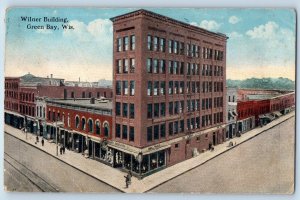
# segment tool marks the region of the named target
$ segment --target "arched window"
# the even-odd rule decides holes
[[[96,134],[99,135],[100,135],[101,132],[101,128],[99,127],[101,127],[100,122],[98,119],[96,122]]]
[[[81,121],[81,129],[84,130],[86,129],[86,119],[83,117]]]
[[[80,120],[78,116],[76,116],[75,121],[76,128],[80,128],[79,127]]]
[[[109,125],[106,121],[104,124],[104,136],[107,137],[109,136]]]
[[[94,120],[90,119],[88,121],[88,131],[91,133],[93,133],[93,121]]]

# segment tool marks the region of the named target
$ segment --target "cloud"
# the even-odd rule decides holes
[[[227,33],[227,36],[230,38],[228,39],[233,38],[239,38],[243,37],[243,35],[237,32],[234,31],[230,33]]]
[[[199,26],[202,28],[213,31],[218,30],[220,27],[222,25],[213,20],[204,20],[202,21],[201,21]]]
[[[266,24],[255,27],[251,30],[249,30],[245,33],[251,38],[254,39],[260,38],[264,39],[273,38],[275,36],[279,29],[279,25],[276,23],[272,21],[270,21],[266,23]]]
[[[74,39],[76,39],[80,41],[94,41],[106,43],[112,40],[112,23],[107,19],[96,19],[86,24],[83,22],[77,20],[73,20],[69,22],[69,25],[74,27],[74,29],[64,29],[62,34],[66,37],[70,37]]]
[[[239,23],[237,22],[241,21],[241,19],[235,16],[231,16],[228,21],[229,23],[234,24]]]

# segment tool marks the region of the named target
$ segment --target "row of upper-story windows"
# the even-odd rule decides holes
[[[168,63],[168,72],[169,74],[178,75],[185,75],[183,74],[190,75],[200,75],[200,69],[201,71],[201,75],[204,76],[223,76],[223,67],[219,66],[214,66],[214,74],[213,71],[213,66],[211,65],[203,64],[201,70],[200,68],[200,64],[194,63],[186,63],[186,69],[185,67],[185,63],[177,61],[169,60]],[[147,72],[150,73],[159,74],[157,73],[165,74],[166,70],[166,61],[162,59],[160,59],[148,58],[147,61],[146,65],[147,69]]]
[[[45,107],[43,106],[36,106],[36,117],[43,118],[47,117],[46,116],[46,114]]]
[[[235,95],[230,96],[229,94],[228,98],[228,102],[235,102],[236,101],[235,96]],[[231,99],[231,97],[232,97],[232,98]]]
[[[134,142],[135,134],[135,130],[133,126],[122,125],[117,123],[116,124],[116,138],[120,138],[124,140],[129,140],[130,142]],[[127,136],[129,135],[129,137]],[[129,134],[128,133],[129,131]]]
[[[223,92],[223,82],[217,82],[203,81],[202,84],[202,91],[200,81],[185,81],[187,82],[181,81],[169,81],[167,86],[165,81],[148,81],[147,86],[147,96],[154,96],[165,95],[167,90],[169,95],[178,94],[183,94],[200,93],[201,90],[203,93],[212,92],[212,85],[214,85],[214,92]]]
[[[20,107],[20,113],[23,114],[27,115],[32,116],[34,117],[35,113],[35,108],[33,106],[29,106],[21,104],[19,105]]]
[[[186,109],[185,106],[185,101],[183,100],[180,101],[168,102],[168,109],[166,106],[167,105],[165,102],[157,103],[151,103],[147,104],[147,118],[150,119],[154,118],[165,117],[166,115],[166,110],[168,110],[169,117],[170,116],[180,114],[186,112],[184,111],[191,112],[200,111],[200,99],[189,99],[191,100],[186,100]],[[202,110],[207,110],[212,108],[212,98],[204,98],[206,99],[202,99]],[[216,97],[218,98],[214,98],[214,108],[218,108],[223,107],[223,101],[222,97]]]
[[[192,130],[199,129],[200,127],[200,116],[196,117],[191,117],[187,119],[185,124],[185,120],[181,120],[169,122],[167,123],[158,124],[150,126],[147,127],[147,142],[151,142],[157,140],[166,138],[166,132],[167,134],[166,128],[166,124],[168,125],[168,135],[171,136],[176,135],[180,133],[183,133],[186,127],[186,130]],[[212,125],[212,115],[205,115],[203,116],[202,117],[202,127],[206,127],[207,126]],[[220,123],[223,122],[223,112],[218,112],[220,113],[214,113],[214,124]]]
[[[20,99],[21,101],[25,101],[34,102],[34,93],[25,93],[21,92],[20,95]]]
[[[118,74],[123,73],[125,74],[130,73],[134,73],[135,71],[135,58],[130,58],[128,59],[117,59],[116,62],[116,73]]]
[[[81,130],[86,131],[92,134],[100,135],[101,133],[101,124],[100,120],[94,120],[90,118],[89,118],[87,122],[85,117],[81,117],[81,120],[80,118],[77,114],[74,120],[75,128]],[[53,112],[52,110],[52,113],[49,109],[48,114],[48,120],[55,122],[56,121],[62,121],[64,124],[64,126],[71,127],[70,114],[68,113],[66,118],[64,112],[61,117],[60,113]],[[104,132],[103,136],[108,137],[110,136],[109,129],[110,131],[109,124],[106,120],[103,124]]]
[[[131,36],[126,36],[117,38],[117,52],[132,50],[135,50],[136,42],[136,40],[135,35],[129,35]]]
[[[134,119],[135,115],[135,109],[134,104],[130,103],[126,103],[116,102],[115,107],[116,105],[116,116],[121,116],[125,118],[129,118],[128,117],[131,119]]]
[[[127,95],[134,96],[135,92],[135,81],[116,81],[116,95]]]
[[[186,44],[183,42],[175,40],[168,40],[168,52],[171,54],[188,55],[186,56],[192,57],[196,57],[196,58],[200,57],[200,46],[191,43],[191,42]],[[156,51],[165,52],[166,48],[166,39],[162,37],[153,36],[149,34],[148,33],[147,40],[147,49],[150,51]],[[207,59],[223,60],[223,51],[218,50],[214,50],[214,52],[212,48],[203,47],[202,50],[202,58]],[[186,54],[185,51],[185,45],[186,47]]]
[[[5,89],[18,89],[19,85],[17,82],[6,82],[5,85]]]
[[[4,103],[5,109],[9,109],[14,110],[18,112],[19,104],[17,103],[13,103],[9,101],[5,101],[5,105]]]
[[[6,90],[5,93],[5,97],[8,98],[8,97],[11,98],[18,99],[18,92]]]

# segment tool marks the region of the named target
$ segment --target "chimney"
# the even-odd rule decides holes
[[[50,74],[50,77],[53,78],[53,74]]]

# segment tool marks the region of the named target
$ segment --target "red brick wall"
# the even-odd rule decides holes
[[[19,112],[19,90],[20,78],[6,77],[5,80],[5,89],[4,108],[8,110],[13,110],[11,111]]]
[[[55,113],[56,119],[57,117],[57,113],[60,113],[60,121],[64,121],[64,128],[71,130],[75,130],[79,132],[98,137],[100,136],[96,134],[96,126],[95,124],[96,120],[100,120],[101,131],[100,138],[104,137],[104,122],[108,122],[109,126],[109,135],[108,139],[111,139],[112,131],[112,117],[110,116],[101,115],[87,112],[63,108],[55,106],[51,106],[47,105],[46,110],[46,118],[48,122],[53,122],[52,118],[52,114],[53,110]],[[88,132],[88,120],[91,118],[93,121],[93,133]],[[81,124],[81,120],[84,116],[86,120],[86,126],[85,130],[82,130]],[[79,127],[80,128],[76,128],[75,119],[75,118],[78,114],[80,120]],[[69,128],[67,122],[68,118],[68,114],[70,117],[70,126]],[[51,115],[49,120],[49,111],[51,111]],[[63,117],[63,113],[64,115],[64,120]]]

